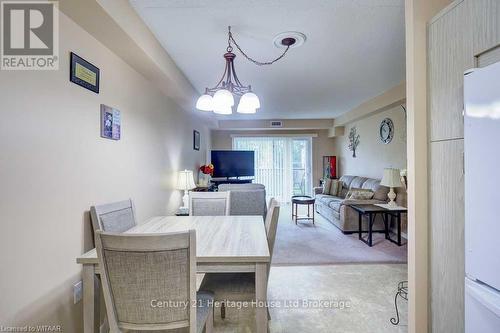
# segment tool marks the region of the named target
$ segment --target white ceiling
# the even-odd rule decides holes
[[[280,61],[271,66],[259,67],[249,62],[236,50],[235,70],[243,84],[250,84],[260,98],[262,106],[255,115],[240,116],[236,115],[222,117],[232,119],[248,118],[255,119],[275,119],[333,118],[380,94],[398,84],[405,78],[404,7],[404,0],[130,0],[132,5],[196,89],[202,93],[207,86],[214,86],[224,71],[223,54],[227,45],[227,26],[231,24],[234,37],[247,54],[259,60],[269,60],[279,55],[282,50],[275,47],[272,42],[274,35],[284,31],[300,31],[308,37],[303,46],[292,50]]]

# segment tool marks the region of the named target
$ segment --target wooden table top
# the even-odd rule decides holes
[[[164,233],[184,231],[192,229],[196,230],[196,240],[197,262],[226,263],[270,262],[270,257],[265,229],[262,216],[163,216],[155,217],[144,223],[136,226],[125,233]],[[96,250],[93,249],[76,258],[76,262],[80,264],[98,264]]]

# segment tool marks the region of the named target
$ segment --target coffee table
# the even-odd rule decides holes
[[[314,208],[315,198],[311,197],[312,196],[300,195],[295,195],[297,196],[292,196],[292,221],[295,217],[295,223],[296,225],[298,220],[312,220],[313,226],[314,224]],[[298,216],[298,206],[300,205],[307,205],[308,211],[307,216]],[[313,206],[312,213],[312,217],[310,214],[310,208],[311,204]],[[295,207],[295,212],[294,210]]]

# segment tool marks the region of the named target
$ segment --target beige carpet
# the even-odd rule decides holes
[[[271,319],[269,325],[271,333],[329,333],[333,332],[360,333],[407,332],[407,302],[400,300],[401,316],[401,323],[398,327],[393,325],[388,321],[395,315],[394,308],[394,296],[397,290],[398,281],[406,280],[407,272],[407,265],[397,264],[377,265],[328,265],[320,266],[272,267],[270,276],[268,296],[270,302],[281,307],[271,308]],[[219,310],[216,310],[215,333],[249,333],[254,332],[254,310],[250,308],[242,309],[228,308],[226,312],[226,320],[221,320]],[[330,308],[314,306],[313,302],[318,300],[332,304]],[[344,302],[344,306],[334,306],[340,301]],[[310,307],[304,307],[303,304],[310,304]]]
[[[299,221],[298,226],[292,221],[290,205],[283,205],[280,210],[280,216],[273,258],[273,265],[315,265],[349,263],[407,263],[407,248],[406,244],[400,247],[386,239],[382,233],[373,233],[373,248],[358,240],[358,234],[346,235],[320,215],[316,214],[315,225],[306,220]]]

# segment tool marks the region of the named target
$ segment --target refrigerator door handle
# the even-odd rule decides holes
[[[465,292],[475,299],[480,303],[486,308],[492,312],[498,317],[500,317],[500,293],[496,292],[497,294],[493,291],[489,291],[490,287],[483,286],[476,282],[474,282],[466,278],[465,281]]]

